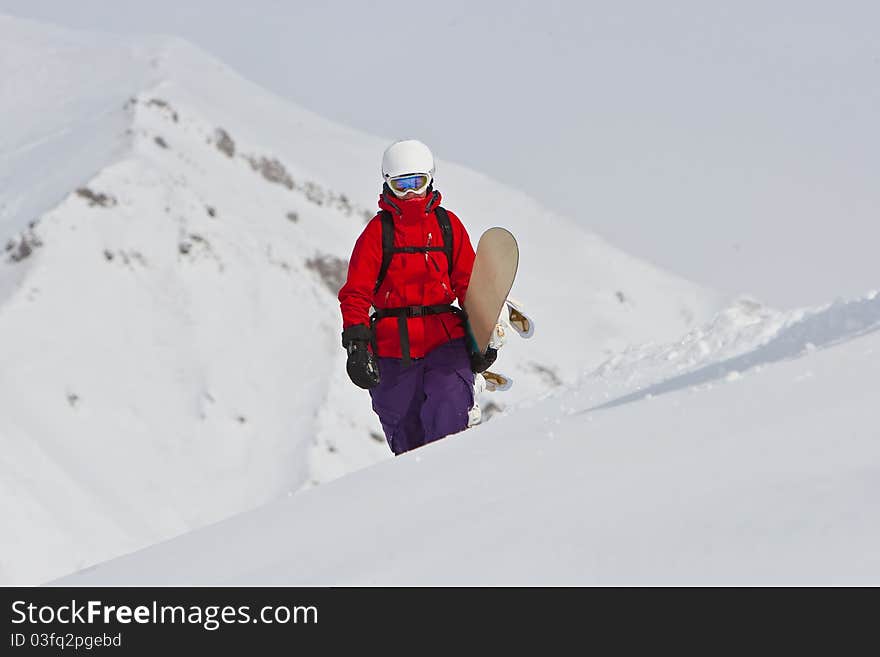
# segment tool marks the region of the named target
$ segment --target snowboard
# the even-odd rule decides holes
[[[519,252],[516,240],[512,234],[504,228],[494,227],[484,232],[478,243],[475,259],[463,308],[467,315],[470,328],[470,338],[475,342],[472,346],[481,353],[485,354],[513,284],[518,266]]]
[[[527,314],[522,303],[512,297],[508,297],[506,303],[508,314],[507,320],[512,329],[523,338],[529,339],[534,335],[535,325],[534,321],[531,316]]]
[[[486,385],[485,389],[490,392],[508,391],[513,385],[513,380],[509,377],[501,373],[488,370],[481,373],[485,381]]]

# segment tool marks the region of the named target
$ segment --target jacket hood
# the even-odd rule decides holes
[[[440,205],[442,197],[439,191],[433,189],[430,185],[425,197],[418,197],[406,200],[397,198],[385,185],[378,201],[379,209],[391,212],[393,217],[400,217],[418,219],[427,214],[433,212],[436,207]]]

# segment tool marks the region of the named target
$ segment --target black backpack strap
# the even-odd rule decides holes
[[[374,295],[378,292],[387,274],[394,253],[420,253],[428,251],[442,250],[446,254],[448,265],[448,272],[451,279],[453,268],[453,257],[454,249],[452,228],[448,213],[443,207],[439,206],[434,209],[443,239],[443,247],[394,247],[394,227],[392,214],[386,210],[381,210],[379,214],[382,225],[382,260],[380,269],[374,289]]]
[[[394,250],[394,228],[392,214],[387,210],[380,210],[380,215],[382,231],[382,261],[380,269],[374,289],[374,294],[376,294],[383,282],[389,268]]]
[[[464,311],[456,306],[441,304],[430,306],[414,306],[390,308],[376,309],[371,316],[371,328],[375,337],[375,325],[377,321],[390,317],[396,317],[401,344],[402,366],[406,369],[411,363],[410,345],[407,319],[409,318],[448,313],[452,313],[462,317],[464,322],[468,321]]]
[[[443,251],[447,258],[450,279],[453,271],[453,233],[448,213],[444,208],[438,206],[434,209],[443,240],[443,247],[394,247],[394,227],[392,213],[386,210],[380,210],[382,234],[382,260],[373,294],[377,294],[387,274],[394,253],[426,253],[430,251]],[[401,341],[402,358],[404,367],[408,366],[411,360],[407,318],[451,312],[460,316],[467,326],[466,314],[459,308],[449,305],[438,305],[436,306],[417,306],[376,309],[370,318],[373,331],[373,352],[377,353],[375,338],[375,325],[377,321],[389,317],[396,317]]]
[[[446,254],[448,262],[448,272],[451,279],[453,268],[453,233],[448,213],[446,209],[438,205],[435,209],[435,213],[443,238],[444,250]]]

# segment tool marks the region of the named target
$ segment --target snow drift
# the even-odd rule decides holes
[[[876,404],[876,377],[880,367],[880,295],[793,313],[759,312],[753,304],[741,305],[672,344],[632,352],[627,359],[604,365],[577,385],[516,410],[463,437],[452,437],[302,494],[61,580],[60,585],[180,584],[345,585],[875,585],[880,583],[880,528],[875,511],[880,500],[880,416]],[[630,376],[645,367],[647,377]]]

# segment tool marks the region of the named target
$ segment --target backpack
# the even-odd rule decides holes
[[[446,254],[450,279],[453,271],[453,233],[447,210],[438,205],[434,211],[443,239],[443,246],[428,246],[416,247],[412,246],[394,247],[394,228],[392,214],[387,210],[382,210],[380,214],[382,229],[382,262],[374,289],[374,295],[378,292],[387,274],[393,255],[399,253],[426,253],[432,251],[441,251]]]
[[[382,262],[374,289],[374,295],[378,292],[386,276],[393,256],[398,253],[427,253],[433,251],[442,251],[447,255],[449,278],[451,278],[453,270],[453,234],[448,214],[444,208],[437,206],[434,211],[443,239],[443,246],[416,246],[394,247],[394,229],[392,213],[384,209],[380,213],[382,228]],[[375,333],[375,324],[378,320],[390,317],[397,318],[400,337],[403,366],[408,367],[411,362],[409,338],[406,319],[413,317],[450,313],[459,315],[466,324],[466,314],[459,308],[450,304],[442,304],[433,306],[414,306],[395,308],[375,309],[370,318],[370,327],[373,334],[373,349],[376,354]]]

